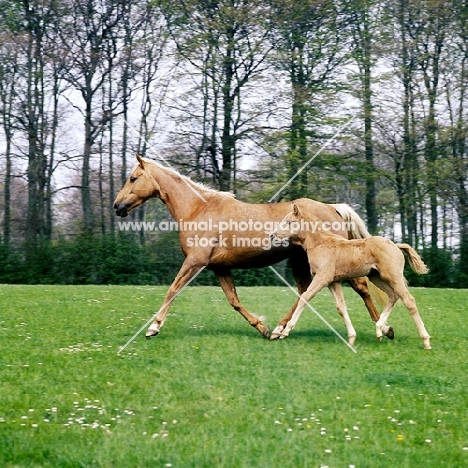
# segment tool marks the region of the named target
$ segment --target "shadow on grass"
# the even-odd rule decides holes
[[[205,336],[218,337],[244,337],[245,339],[269,342],[270,340],[263,338],[257,330],[246,328],[211,328],[207,327],[202,329],[188,329],[185,336],[195,337],[196,336],[201,337]],[[302,342],[309,341],[319,343],[329,343],[337,341],[341,341],[335,333],[329,329],[320,329],[297,330],[293,330],[286,340],[291,341],[296,340]],[[369,332],[358,334],[357,343],[373,343],[378,342],[374,333]],[[342,334],[343,339],[347,340],[347,336]],[[176,335],[180,338],[180,333]],[[283,340],[273,340],[276,341],[285,341]]]

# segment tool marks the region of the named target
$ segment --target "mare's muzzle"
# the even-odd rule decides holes
[[[114,203],[114,206],[113,206],[116,215],[121,217],[125,217],[128,215],[127,206],[126,204],[122,203]]]

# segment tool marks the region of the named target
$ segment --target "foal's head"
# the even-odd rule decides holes
[[[286,215],[283,219],[270,234],[270,238],[276,237],[280,239],[291,239],[292,241],[297,240],[298,236],[301,231],[301,220],[303,219],[300,211],[297,205],[294,202],[292,205],[292,211]]]
[[[148,172],[147,167],[150,163],[142,158],[138,155],[135,156],[138,162],[132,170],[130,175],[123,187],[118,194],[113,205],[116,215],[124,217],[132,210],[143,203],[149,198],[159,196],[160,188],[152,175]]]

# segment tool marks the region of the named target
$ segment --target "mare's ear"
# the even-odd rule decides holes
[[[299,209],[295,203],[292,204],[293,213],[295,216],[299,216],[300,214],[300,213]]]
[[[135,156],[141,168],[144,169],[144,161],[136,152]]]

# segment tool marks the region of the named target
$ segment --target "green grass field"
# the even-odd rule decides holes
[[[306,310],[288,340],[268,342],[231,309],[218,287],[189,287],[176,299],[160,336],[146,341],[143,333],[119,356],[117,352],[161,305],[166,287],[68,286],[0,286],[0,467],[264,467],[468,467],[468,329],[465,312],[468,290],[413,289],[421,314],[432,339],[433,350],[425,351],[408,312],[398,304],[389,322],[395,327],[396,340],[377,343],[374,327],[360,299],[347,287],[345,294],[358,336],[355,355],[312,313]],[[272,327],[295,300],[291,292],[281,287],[238,288],[241,299],[252,312],[266,315]],[[345,328],[334,307],[330,294],[325,290],[312,303],[345,337]]]

